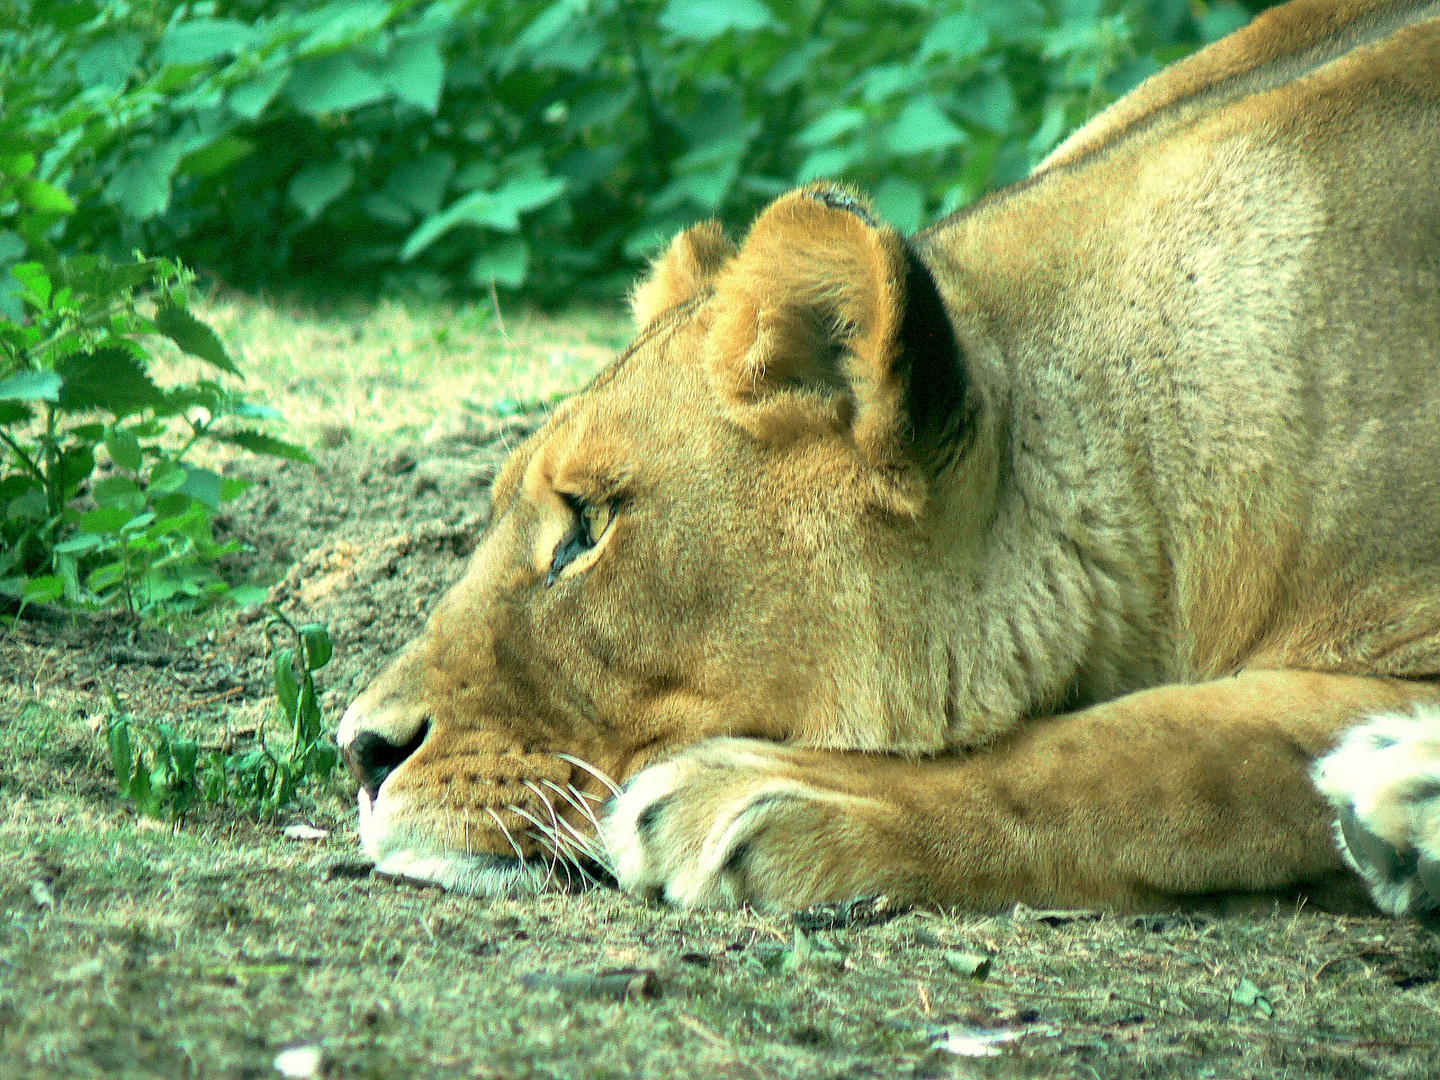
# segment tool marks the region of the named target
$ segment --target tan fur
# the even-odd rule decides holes
[[[711,220],[677,234],[661,257],[656,260],[649,275],[638,283],[631,296],[631,307],[636,323],[642,327],[649,325],[657,316],[695,296],[718,271],[734,252],[734,246],[718,223]]]
[[[593,839],[603,783],[560,752],[634,785],[603,826],[624,884],[690,903],[798,904],[880,890],[983,907],[1009,902],[1148,905],[1181,895],[1288,887],[1340,872],[1327,809],[1305,770],[1370,713],[1440,699],[1440,21],[1433,5],[1296,1],[1151,80],[1066,141],[1029,180],[941,223],[909,243],[936,283],[963,356],[973,419],[962,450],[937,471],[912,443],[899,333],[914,287],[902,240],[851,193],[818,185],[778,199],[735,251],[713,223],[682,233],[636,292],[637,344],[515,452],[495,487],[495,525],[423,634],[353,705],[339,736],[347,747],[364,731],[404,745],[428,724],[425,742],[381,787],[366,842],[381,861],[403,850],[415,865],[544,851],[532,822]],[[573,532],[576,500],[613,509],[594,545],[546,582],[555,553]],[[640,792],[664,811],[660,826],[642,825]]]

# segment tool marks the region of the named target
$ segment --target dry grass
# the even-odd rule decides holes
[[[167,633],[106,624],[67,634],[32,626],[0,631],[0,1076],[271,1077],[276,1054],[292,1043],[319,1047],[325,1076],[449,1077],[957,1077],[1430,1078],[1440,1040],[1440,939],[1419,923],[1347,918],[1276,907],[1246,916],[1132,917],[1017,911],[996,917],[914,912],[883,925],[835,932],[844,965],[784,966],[792,924],[748,913],[677,913],[604,891],[520,901],[462,898],[374,877],[357,857],[348,790],[338,781],[295,815],[331,831],[320,844],[286,841],[277,827],[210,812],[173,829],[137,820],[115,794],[96,729],[114,704],[143,717],[168,716],[204,739],[264,712],[264,662],[254,630],[218,621]],[[388,531],[440,536],[384,579],[402,591],[458,567],[457,538],[482,510],[483,493],[423,483],[429,453],[459,461],[465,427],[497,397],[543,399],[578,385],[629,332],[619,316],[507,318],[506,335],[480,311],[384,306],[372,312],[307,313],[225,298],[207,312],[242,358],[259,394],[287,413],[322,458],[318,473],[256,466],[257,488],[235,510],[237,531],[270,545],[293,535],[297,568],[342,540],[358,552],[354,580],[327,595],[321,617],[345,631],[329,686],[361,685],[390,646],[373,629],[391,608],[364,570]],[[623,967],[655,972],[659,997],[615,1002],[525,985],[525,975],[591,975]],[[971,1027],[1017,1034],[995,1058],[959,1057],[939,1044]],[[945,954],[958,948],[995,957],[990,977],[980,982],[954,971]],[[392,477],[382,465],[395,446],[421,459],[412,472]],[[1234,1001],[1247,979],[1270,1007]]]
[[[281,410],[294,430],[313,439],[345,431],[362,437],[435,439],[452,433],[470,411],[492,407],[497,401],[550,402],[579,389],[631,334],[628,318],[609,310],[580,311],[557,318],[533,311],[498,316],[491,305],[454,306],[383,301],[373,308],[340,308],[323,314],[222,296],[202,306],[202,314],[234,348],[256,398]]]

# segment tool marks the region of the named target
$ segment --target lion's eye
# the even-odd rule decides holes
[[[614,508],[612,503],[591,503],[577,496],[562,494],[562,498],[570,508],[574,517],[574,528],[556,548],[546,582],[547,586],[554,583],[563,569],[594,546],[608,527],[613,516]]]

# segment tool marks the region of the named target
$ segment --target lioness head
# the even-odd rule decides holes
[[[713,222],[678,235],[633,298],[639,333],[633,345],[512,454],[493,486],[493,520],[465,575],[435,609],[425,630],[348,709],[338,738],[358,782],[363,842],[381,869],[472,891],[520,890],[566,878],[571,868],[603,860],[595,835],[610,789],[656,759],[703,739],[734,734],[814,747],[928,751],[947,742],[950,663],[941,635],[923,632],[924,614],[954,582],[928,571],[966,528],[981,528],[991,484],[969,450],[986,412],[931,276],[907,243],[849,192],[819,185],[783,196],[762,215],[737,250]]]

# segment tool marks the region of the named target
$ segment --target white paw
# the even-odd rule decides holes
[[[1393,916],[1440,908],[1440,708],[1422,707],[1410,715],[1381,715],[1370,719],[1349,732],[1341,743],[1313,767],[1312,776],[1318,789],[1337,809],[1336,840],[1347,862],[1362,875],[1377,906]]]
[[[873,803],[817,787],[799,778],[792,751],[766,742],[719,738],[696,746],[678,757],[643,770],[628,782],[601,826],[622,889],[684,907],[734,907],[747,903],[760,908],[796,908],[850,897],[855,885],[854,844],[870,832],[862,819]]]

